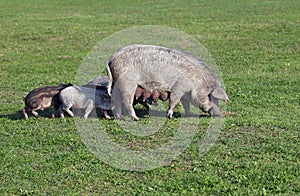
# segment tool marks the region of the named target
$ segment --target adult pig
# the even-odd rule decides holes
[[[61,104],[61,103],[58,97],[61,90],[62,90],[67,87],[73,85],[71,84],[59,84],[61,85],[53,86],[46,86],[40,87],[29,92],[27,96],[24,98],[25,106],[22,111],[23,115],[26,120],[28,119],[28,114],[26,113],[31,112],[37,119],[39,115],[36,111],[39,110],[43,110],[52,106],[54,107],[52,115],[52,119],[53,118],[55,117],[55,113],[59,108]]]
[[[106,119],[110,119],[110,117],[106,111],[111,109],[111,100],[109,95],[108,95],[106,90],[92,89],[94,88],[85,87],[74,86],[66,88],[60,92],[59,97],[59,98],[62,103],[61,110],[61,115],[62,119],[64,117],[63,110],[64,110],[73,118],[74,114],[70,109],[70,108],[77,109],[83,109],[84,113],[83,118],[87,118],[91,111],[95,108],[99,108],[103,112]]]
[[[106,69],[110,82],[107,89],[110,93],[113,86],[112,96],[113,104],[112,109],[117,118],[122,118],[122,102],[133,120],[138,120],[132,105],[133,100],[137,86],[152,90],[158,89],[164,92],[171,92],[170,97],[169,108],[166,116],[172,119],[175,106],[183,99],[185,104],[191,102],[204,111],[208,112],[213,116],[222,115],[217,104],[216,100],[220,100],[229,101],[228,97],[222,88],[219,81],[207,65],[198,58],[193,55],[186,52],[154,45],[129,45],[121,49],[109,58]]]

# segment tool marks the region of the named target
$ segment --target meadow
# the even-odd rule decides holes
[[[6,1],[0,0],[0,141],[0,195],[7,195],[180,195],[300,195],[300,147],[299,143],[300,129],[300,48],[300,16],[299,12],[300,2],[296,0],[282,1],[263,0],[243,1],[226,0],[204,1],[156,1],[131,1],[67,0],[63,1],[25,0]],[[222,77],[230,102],[226,104],[226,116],[219,136],[208,152],[199,157],[199,143],[203,138],[210,121],[209,117],[201,116],[196,134],[184,152],[169,164],[146,171],[128,171],[103,162],[90,151],[81,138],[75,122],[77,118],[51,119],[49,110],[40,112],[41,118],[35,119],[32,115],[28,121],[23,118],[21,110],[24,106],[22,99],[29,91],[40,86],[74,82],[78,70],[84,58],[98,42],[121,30],[144,25],[157,25],[177,29],[190,35],[199,41],[209,51],[222,73]],[[146,147],[150,149],[167,141],[173,134],[171,130],[178,125],[179,118],[168,120],[159,132],[144,139],[137,136],[132,136],[118,127],[115,120],[96,119],[92,118],[87,120],[105,126],[111,138],[122,145],[127,145],[136,150]],[[146,114],[139,124],[146,124],[151,119]]]

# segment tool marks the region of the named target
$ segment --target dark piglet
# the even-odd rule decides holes
[[[28,119],[28,112],[32,113],[37,119],[40,115],[35,111],[39,110],[43,110],[52,106],[53,106],[52,118],[55,118],[55,113],[59,108],[61,104],[60,100],[59,99],[59,95],[60,91],[69,86],[73,85],[69,83],[70,84],[60,84],[56,86],[44,86],[33,90],[23,99],[25,103],[25,106],[22,111],[23,115],[26,120]]]

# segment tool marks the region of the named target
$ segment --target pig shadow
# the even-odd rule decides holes
[[[162,111],[150,109],[150,111],[143,109],[137,108],[139,109],[135,109],[136,113],[138,117],[143,118],[154,116],[157,117],[166,118],[167,114],[167,111]],[[22,110],[19,110],[14,113],[10,114],[0,114],[0,118],[6,118],[10,120],[20,120],[25,119],[23,115]],[[190,116],[186,116],[183,114],[178,112],[174,112],[173,115],[174,118],[193,118],[197,117],[199,118],[206,117],[210,116],[207,114],[191,114]],[[42,110],[38,110],[39,116],[41,118],[52,118],[52,114],[53,110],[54,109],[49,108]],[[95,109],[96,117],[100,118],[104,118],[104,116],[101,110]],[[83,112],[81,111],[76,110],[72,112],[74,112],[75,116],[83,116]],[[109,116],[113,117],[114,116],[112,111],[110,109],[108,112]],[[56,112],[55,115],[56,118],[60,118],[60,116],[59,112]],[[36,118],[30,113],[28,113],[29,118]],[[64,113],[65,117],[70,117],[65,111]]]
[[[0,118],[6,118],[10,120],[19,120],[24,119],[24,117],[21,111],[17,111],[16,113],[10,114],[0,114]]]
[[[138,117],[142,118],[150,116],[151,119],[151,116],[166,118],[167,118],[167,111],[163,111],[150,109],[149,111],[148,111],[144,109],[135,109],[136,113]],[[207,117],[210,115],[204,113],[198,114],[191,113],[191,115],[187,116],[184,115],[184,113],[176,112],[176,110],[173,114],[173,117],[176,118],[202,118]]]
[[[23,115],[22,110],[19,110],[14,113],[10,114],[0,114],[0,118],[6,118],[10,120],[20,120],[24,119],[25,120],[24,116]],[[54,111],[50,108],[49,108],[42,110],[38,110],[39,117],[50,118],[52,118],[52,111]],[[30,118],[37,118],[35,117],[34,117],[29,111],[28,116]],[[59,117],[58,111],[55,115],[57,117]]]
[[[25,120],[24,116],[23,115],[22,110],[19,110],[14,113],[10,114],[0,114],[0,118],[6,118],[10,120]],[[52,116],[53,108],[47,108],[43,110],[37,110],[38,114],[39,114],[39,118],[52,118]],[[73,110],[71,107],[71,111],[73,111],[75,115],[76,116],[83,117],[84,112],[82,111],[84,110]],[[95,110],[96,114],[98,118],[104,118],[104,116],[102,112],[100,110],[96,109]],[[28,114],[29,119],[32,118],[36,119],[35,115],[34,117],[30,112],[26,113]],[[55,118],[60,118],[60,113],[58,110],[55,114]],[[68,113],[66,112],[64,112],[64,116],[66,117],[70,117]],[[111,117],[113,115],[112,112],[108,112]]]

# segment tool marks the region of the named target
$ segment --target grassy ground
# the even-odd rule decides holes
[[[1,0],[0,5],[0,124],[1,154],[0,165],[0,195],[7,195],[77,195],[89,194],[132,195],[167,195],[171,193],[182,195],[200,194],[261,195],[281,194],[296,195],[300,193],[300,170],[299,139],[300,121],[299,42],[300,28],[299,1],[255,1],[242,2],[230,0],[226,1],[173,1],[169,2],[155,1],[117,1],[103,2],[94,0],[76,1],[5,1]],[[72,82],[83,59],[95,44],[110,35],[120,30],[141,25],[162,25],[178,29],[192,35],[207,48],[222,71],[226,90],[231,100],[227,107],[228,115],[216,144],[203,156],[199,157],[198,145],[206,129],[200,126],[190,146],[169,165],[144,172],[133,172],[114,168],[95,157],[82,142],[72,118],[54,120],[46,118],[49,113],[43,112],[41,118],[24,121],[20,112],[23,106],[22,97],[35,88],[42,85],[55,85],[59,83]],[[107,121],[100,119],[98,123],[108,125],[110,135],[124,145],[128,141],[141,145],[155,144],[167,140],[169,136],[168,128],[176,125],[176,119],[169,121],[166,128],[152,138],[140,139],[136,137],[131,138],[114,125],[114,121]],[[209,119],[204,117],[199,119],[203,125],[209,123]],[[150,119],[144,118],[141,123]]]

